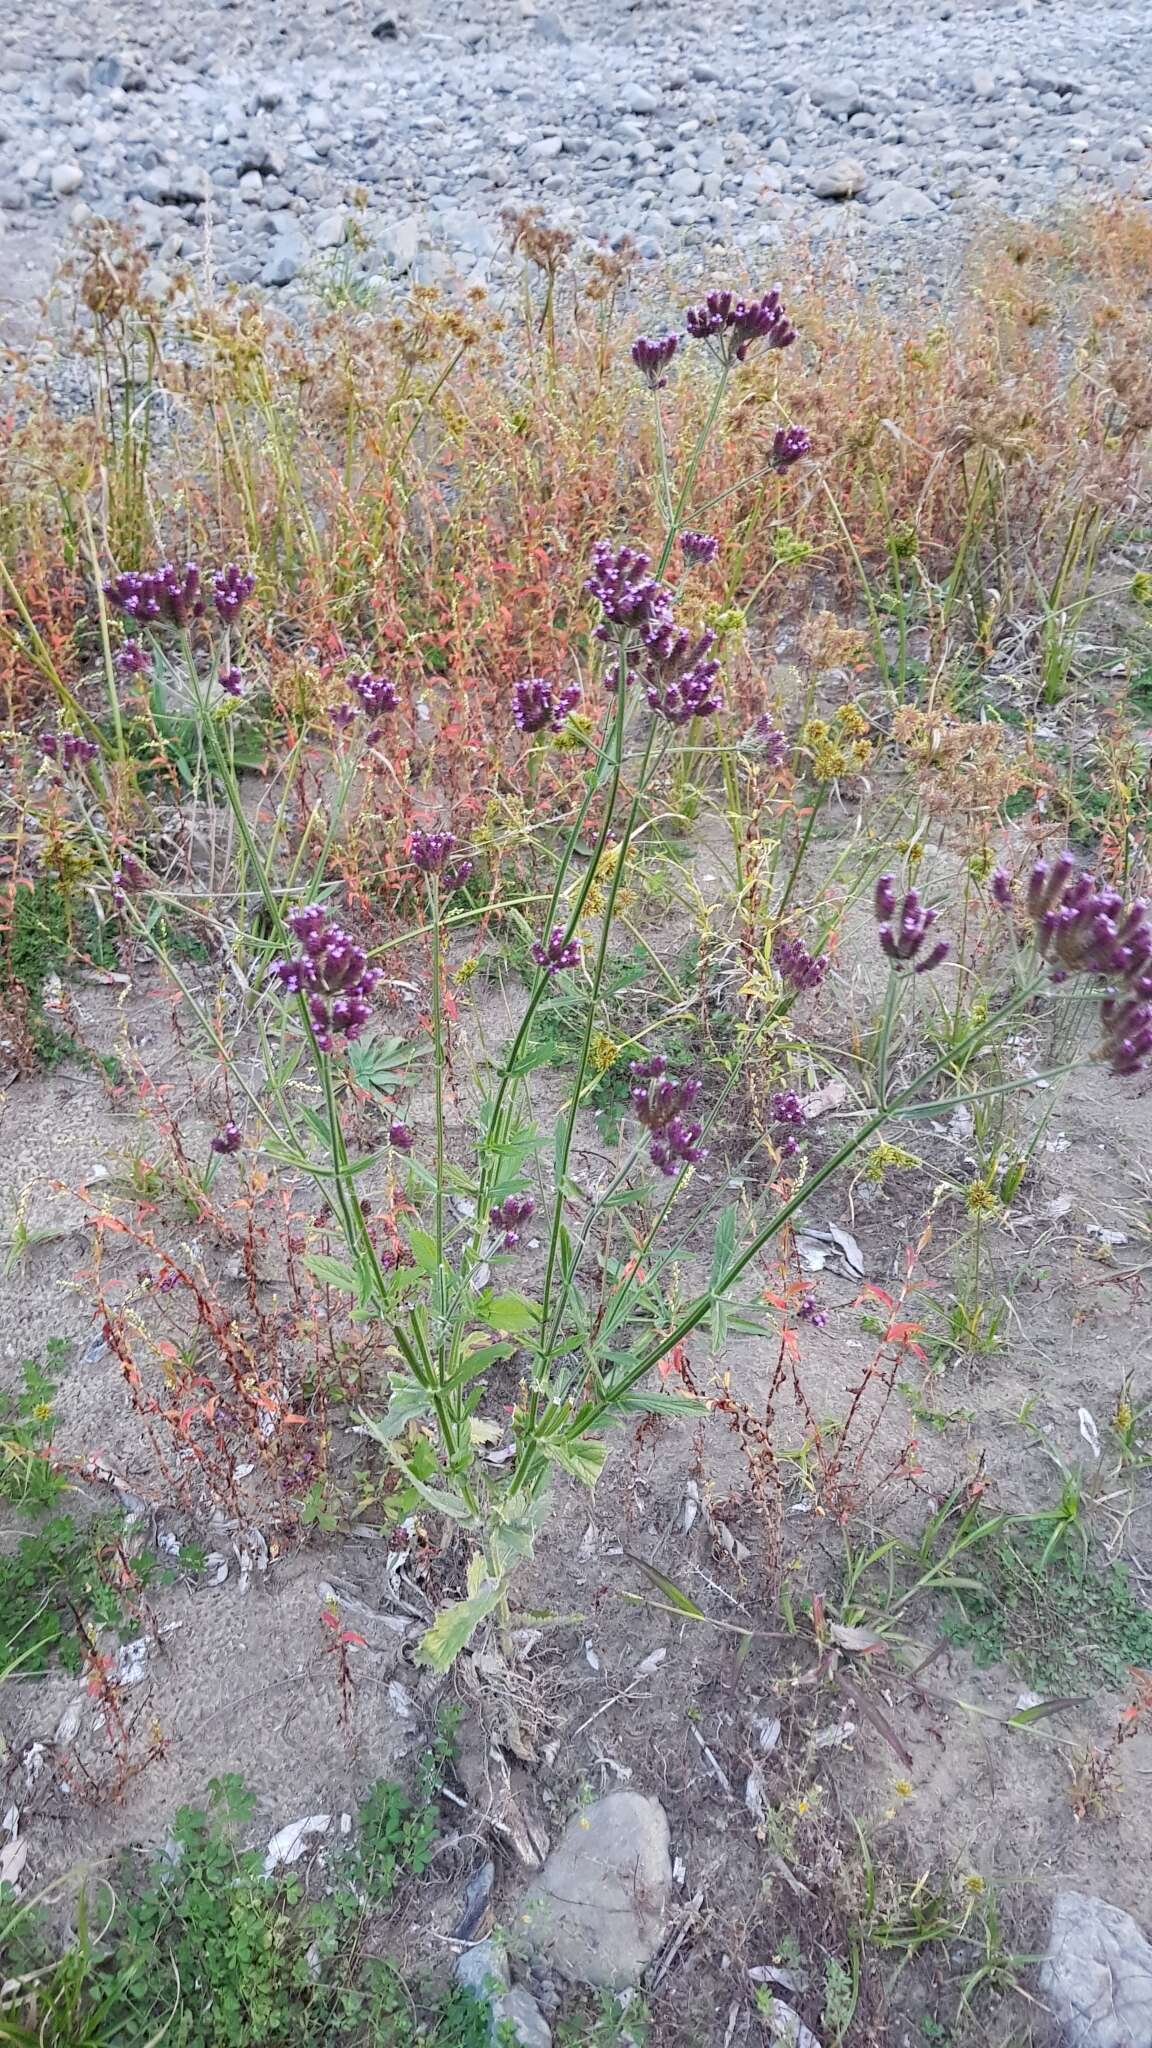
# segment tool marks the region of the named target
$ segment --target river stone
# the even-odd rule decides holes
[[[1063,1890],[1054,1900],[1048,1948],[1039,1973],[1039,1993],[1059,2026],[1062,2048],[1152,2048],[1152,1948],[1136,1921],[1126,1912],[1096,1897]]]
[[[516,1920],[516,1939],[573,1982],[619,1990],[636,1984],[663,1940],[671,1881],[668,1821],[658,1801],[627,1790],[613,1792],[575,1815],[523,1899]]]

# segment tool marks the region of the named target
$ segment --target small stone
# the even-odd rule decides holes
[[[702,179],[695,170],[685,167],[672,173],[667,182],[668,190],[678,198],[690,198],[699,195],[702,189]]]
[[[692,63],[691,72],[693,80],[700,83],[719,83],[721,75],[718,69],[710,62],[698,59]]]
[[[386,227],[382,232],[381,239],[384,252],[391,267],[398,272],[410,271],[416,262],[420,246],[420,224],[414,215],[403,219]]]
[[[564,25],[556,14],[546,11],[535,15],[530,25],[530,31],[537,39],[558,45],[569,45],[572,39]]]
[[[808,87],[810,99],[826,113],[835,117],[846,118],[862,108],[863,103],[859,87],[855,79],[845,75],[819,79]]]
[[[983,68],[975,68],[972,73],[971,83],[973,93],[980,98],[990,98],[995,95],[997,88],[997,80],[996,75],[993,71]]]
[[[868,184],[868,174],[866,168],[858,159],[842,157],[812,174],[810,184],[813,194],[820,199],[845,200],[858,196]]]
[[[51,173],[50,182],[52,193],[57,198],[68,197],[80,190],[84,182],[84,173],[82,168],[74,163],[64,163],[55,166]]]
[[[915,187],[894,182],[870,209],[869,219],[883,226],[891,226],[906,221],[928,218],[937,212],[937,208],[930,196]]]
[[[671,1882],[668,1822],[658,1801],[630,1790],[611,1793],[574,1815],[540,1874],[523,1896],[515,1921],[516,1937],[573,1982],[621,1990],[636,1984],[663,1939]]]
[[[626,113],[645,114],[657,112],[661,104],[659,95],[649,88],[637,83],[627,83],[622,87],[617,100],[618,107]]]
[[[460,1953],[455,1964],[456,1981],[475,1998],[489,2006],[491,2018],[490,2039],[493,2045],[505,2042],[509,2028],[520,2048],[551,2048],[551,2030],[533,1996],[522,1986],[512,1986],[507,1955],[502,1942],[496,1937],[491,1937]]]
[[[305,255],[302,240],[295,236],[284,235],[277,238],[261,273],[261,282],[269,287],[280,288],[293,282],[299,275],[304,263]]]
[[[1054,1899],[1048,1948],[1039,1973],[1039,1994],[1061,2030],[1063,2048],[1143,2048],[1152,2041],[1152,1948],[1136,1921],[1126,1912],[1096,1897],[1064,1890]]]
[[[769,161],[786,166],[791,164],[791,153],[787,140],[782,137],[776,137],[768,148],[767,155]]]
[[[324,215],[317,224],[313,238],[316,247],[324,251],[340,247],[347,240],[348,226],[348,216],[343,210]]]

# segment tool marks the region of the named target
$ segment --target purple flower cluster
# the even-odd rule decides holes
[[[148,883],[147,871],[135,856],[126,854],[112,876],[114,902],[121,905],[129,896],[141,893]]]
[[[366,673],[353,675],[347,678],[347,685],[367,713],[373,717],[393,712],[397,709],[399,701],[396,685],[387,677],[376,677]]]
[[[830,964],[828,955],[813,956],[800,938],[779,934],[773,941],[771,956],[772,964],[781,978],[798,993],[814,990],[822,984]]]
[[[393,1148],[403,1153],[407,1153],[413,1148],[414,1138],[410,1129],[403,1121],[396,1119],[390,1123],[388,1135],[389,1142]]]
[[[646,1060],[630,1063],[630,1099],[639,1121],[651,1134],[649,1154],[653,1164],[668,1177],[676,1176],[682,1166],[699,1164],[707,1155],[699,1143],[702,1127],[699,1120],[690,1114],[702,1084],[695,1076],[676,1079],[668,1075],[666,1057],[656,1053]]]
[[[141,642],[132,637],[122,642],[114,658],[118,673],[124,678],[149,672],[151,668],[151,658]]]
[[[535,941],[531,948],[531,959],[551,977],[563,970],[579,966],[582,956],[580,941],[574,937],[566,939],[563,928],[557,924],[549,933],[545,942]]]
[[[578,685],[572,684],[554,692],[551,684],[542,677],[528,677],[517,682],[513,690],[513,720],[518,730],[527,735],[535,734],[549,725],[554,732],[559,732],[570,714],[579,702],[581,693]]]
[[[767,767],[776,768],[784,766],[788,759],[791,750],[787,735],[778,728],[770,714],[764,713],[757,718],[747,738],[761,754]]]
[[[272,974],[286,994],[305,996],[319,1050],[330,1053],[338,1034],[351,1041],[359,1037],[371,1013],[370,998],[380,978],[380,970],[368,966],[365,952],[340,927],[331,922],[323,905],[311,905],[290,913],[287,922],[302,948],[300,955],[273,963]]]
[[[690,337],[714,344],[725,363],[743,362],[753,342],[762,341],[771,349],[784,349],[796,340],[796,332],[787,318],[779,288],[773,287],[758,300],[740,301],[729,290],[712,290],[702,304],[688,310],[685,322]]]
[[[501,1248],[506,1251],[514,1251],[520,1244],[522,1227],[534,1213],[535,1203],[532,1195],[525,1193],[509,1195],[490,1209],[489,1220],[492,1226],[500,1235]]]
[[[1148,907],[1140,898],[1129,902],[1085,871],[1077,872],[1073,856],[1065,851],[1051,861],[1037,861],[1025,889],[1025,910],[1034,927],[1039,955],[1049,965],[1053,981],[1061,982],[1077,972],[1101,978],[1111,984],[1101,1003],[1103,1052],[1111,1071],[1121,1077],[1139,1073],[1152,1059],[1152,929]],[[1014,903],[1011,881],[1001,869],[990,878],[993,899],[1008,909]]]
[[[808,1121],[803,1105],[794,1090],[773,1092],[770,1105],[773,1120],[780,1124],[803,1125]]]
[[[218,1156],[227,1156],[235,1154],[242,1146],[242,1131],[235,1122],[229,1121],[223,1127],[211,1140],[211,1151]]]
[[[612,638],[612,628],[635,631],[647,640],[672,625],[672,596],[666,585],[650,575],[650,557],[644,551],[627,546],[615,550],[607,539],[596,544],[593,556],[593,572],[584,585],[585,591],[596,599],[602,608],[603,619],[596,631],[597,638],[605,642]]]
[[[802,427],[778,428],[774,434],[770,466],[778,472],[782,472],[804,458],[811,450],[811,437]]]
[[[100,750],[97,743],[80,735],[68,732],[54,733],[47,731],[39,734],[39,744],[44,755],[66,770],[89,763],[98,756]]]
[[[886,873],[879,877],[875,887],[873,907],[878,924],[880,945],[887,957],[898,967],[914,961],[914,974],[932,971],[948,957],[950,946],[947,940],[938,940],[927,953],[918,958],[928,933],[937,921],[938,911],[923,905],[916,889],[907,891],[898,913],[894,878]]]
[[[456,843],[455,835],[449,830],[426,832],[418,827],[411,835],[408,851],[412,864],[424,875],[440,874],[448,890],[460,887],[472,876],[475,863],[466,857],[449,867],[450,858]]]
[[[105,582],[104,593],[110,604],[135,624],[167,624],[182,630],[203,616],[207,607],[198,566],[190,562],[182,570],[169,561],[150,571],[126,571]],[[236,564],[230,564],[213,575],[212,602],[221,622],[230,625],[255,588],[255,578]]]
[[[213,602],[220,620],[226,625],[230,625],[255,589],[255,578],[252,573],[244,571],[237,564],[233,563],[215,572],[213,579]]]
[[[643,673],[647,703],[673,725],[684,725],[694,718],[721,710],[723,698],[716,684],[721,664],[710,655],[716,637],[708,628],[694,639],[685,627],[676,628],[670,622],[661,632],[648,638]]]
[[[687,530],[680,533],[679,540],[681,549],[686,560],[692,564],[708,565],[717,558],[720,544],[718,538],[705,532]]]
[[[631,353],[633,363],[644,377],[650,389],[654,391],[664,388],[667,383],[666,371],[678,349],[680,337],[675,333],[668,333],[654,340],[642,335],[633,343]]]
[[[828,1322],[828,1314],[818,1307],[816,1297],[811,1294],[806,1294],[799,1304],[797,1310],[798,1320],[804,1321],[814,1328],[825,1328]]]
[[[244,681],[242,671],[237,667],[233,666],[220,672],[218,679],[219,687],[222,692],[232,698],[239,698],[243,696],[243,687]]]
[[[205,608],[199,567],[190,563],[181,570],[169,561],[153,571],[121,573],[104,584],[104,593],[109,603],[136,624],[161,623],[184,628],[203,615]]]

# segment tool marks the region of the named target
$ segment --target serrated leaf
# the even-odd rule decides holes
[[[427,1232],[413,1225],[408,1231],[408,1242],[417,1270],[426,1276],[438,1272],[440,1263],[437,1253],[435,1239]]]
[[[694,1396],[656,1390],[646,1391],[635,1388],[614,1400],[613,1405],[619,1412],[674,1416],[699,1417],[707,1408],[706,1402]]]
[[[539,1319],[539,1306],[516,1293],[485,1297],[480,1304],[480,1311],[487,1322],[494,1328],[508,1331],[514,1334],[526,1334],[536,1330]]]
[[[438,1672],[446,1672],[467,1645],[478,1626],[497,1606],[500,1596],[500,1587],[490,1582],[464,1600],[443,1609],[417,1646],[416,1655],[419,1662]]]
[[[392,1462],[405,1480],[428,1506],[456,1521],[466,1523],[472,1520],[471,1511],[461,1496],[431,1485],[416,1474],[409,1463],[399,1452],[392,1438],[386,1431],[387,1418],[381,1419],[362,1414],[361,1421],[371,1436],[383,1446]]]
[[[687,1617],[701,1621],[707,1621],[705,1613],[660,1570],[638,1555],[624,1551],[624,1557],[639,1568],[673,1608]]]
[[[594,1487],[602,1471],[607,1455],[607,1447],[602,1443],[586,1437],[556,1438],[541,1444],[547,1455],[564,1470],[590,1488]]]
[[[411,1422],[426,1420],[433,1412],[430,1396],[417,1381],[404,1381],[393,1378],[391,1382],[392,1394],[386,1412],[373,1429],[373,1434],[383,1433],[390,1441],[402,1435]]]
[[[305,1260],[306,1269],[322,1284],[359,1297],[361,1287],[360,1274],[355,1266],[327,1255],[317,1253],[308,1255]]]

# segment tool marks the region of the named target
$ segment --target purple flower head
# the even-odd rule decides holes
[[[1014,898],[1011,878],[1005,869],[998,867],[991,874],[989,883],[990,893],[994,902],[998,907],[1007,909],[1012,907]]]
[[[1152,1056],[1152,1001],[1131,995],[1124,998],[1106,997],[1101,1006],[1101,1020],[1103,1028],[1103,1053],[1112,1072],[1119,1077],[1127,1077],[1142,1071]]]
[[[355,708],[349,704],[343,704],[336,707],[329,712],[330,724],[339,731],[345,730],[354,720],[356,716]]]
[[[566,939],[563,928],[557,924],[549,933],[545,942],[535,941],[531,948],[531,959],[552,978],[560,971],[578,966],[582,957],[580,941],[574,937]]]
[[[221,1131],[211,1139],[211,1152],[220,1156],[228,1156],[236,1153],[242,1146],[242,1133],[240,1128],[235,1122],[229,1121],[224,1126]]]
[[[657,339],[641,336],[632,344],[631,354],[633,363],[644,377],[650,389],[654,391],[664,388],[668,381],[665,373],[678,349],[680,337],[677,333],[668,333]]]
[[[712,290],[702,304],[688,310],[685,323],[690,337],[709,343],[727,364],[744,361],[753,342],[761,341],[773,349],[788,347],[796,338],[796,334],[786,315],[779,288],[773,287],[758,300],[745,301],[736,299],[730,290]]]
[[[136,624],[165,624],[183,629],[202,616],[205,608],[201,590],[200,572],[196,564],[188,564],[181,570],[169,562],[150,572],[125,572],[105,582],[104,593],[109,603]]]
[[[506,1251],[515,1250],[520,1244],[522,1227],[534,1213],[535,1203],[531,1194],[511,1194],[490,1209],[489,1220],[494,1230],[500,1234],[501,1248]]]
[[[715,560],[719,552],[720,543],[717,537],[704,532],[685,530],[679,536],[680,547],[687,562],[694,564],[707,565]]]
[[[444,872],[443,881],[445,889],[452,891],[465,885],[475,872],[475,861],[470,857],[466,857]]]
[[[1136,1002],[1144,1001],[1152,958],[1152,932],[1147,905],[1138,898],[1127,905],[1119,894],[1099,883],[1089,872],[1076,873],[1073,857],[1065,852],[1050,864],[1042,861],[1034,866],[1027,888],[1027,908],[1034,925],[1039,954],[1051,967],[1053,979],[1062,980],[1079,971],[1129,984]]]
[[[700,1122],[690,1114],[702,1085],[699,1079],[692,1076],[676,1079],[668,1075],[666,1058],[659,1053],[644,1060],[630,1063],[630,1098],[639,1122],[651,1133],[650,1156],[653,1164],[668,1177],[673,1177],[683,1165],[700,1163],[707,1155],[699,1143],[702,1130]]]
[[[767,766],[777,768],[784,766],[789,757],[790,747],[786,734],[778,728],[770,714],[764,712],[756,720],[748,736],[748,743],[752,744],[762,756]]]
[[[233,698],[241,698],[244,693],[244,680],[242,671],[234,666],[220,672],[218,679],[220,688],[223,693]]]
[[[126,854],[112,876],[113,900],[121,905],[129,896],[139,894],[147,885],[148,878],[145,868],[135,856]]]
[[[682,725],[697,717],[714,713],[722,709],[723,699],[717,685],[720,663],[710,655],[716,636],[707,629],[694,640],[686,628],[674,628],[671,621],[655,638],[649,641],[643,668],[643,677],[648,704],[673,725]]]
[[[778,429],[774,435],[770,464],[773,469],[780,472],[792,466],[809,454],[811,447],[811,438],[803,428],[793,427]]]
[[[97,743],[80,735],[68,732],[44,732],[39,737],[39,745],[47,758],[56,762],[66,771],[78,766],[82,767],[97,757],[100,751]]]
[[[365,711],[372,717],[396,711],[399,700],[396,686],[388,677],[374,677],[370,674],[356,674],[347,678],[347,686],[358,699]]]
[[[558,733],[579,702],[581,693],[578,685],[572,684],[554,692],[550,683],[542,677],[528,677],[516,683],[513,690],[513,722],[524,735],[532,735],[548,727]]]
[[[305,996],[319,1050],[330,1053],[338,1035],[350,1041],[359,1037],[371,1014],[370,998],[381,977],[381,970],[368,966],[366,954],[339,925],[331,922],[323,905],[310,905],[290,913],[287,922],[302,951],[297,956],[275,962],[270,972],[285,994]]]
[[[797,1307],[797,1318],[815,1328],[825,1328],[829,1319],[827,1313],[819,1309],[815,1296],[807,1293]]]
[[[255,589],[255,575],[240,569],[235,562],[215,572],[213,579],[213,602],[220,620],[226,625],[230,625]]]
[[[779,934],[773,941],[771,956],[772,963],[782,980],[799,993],[816,989],[822,984],[830,964],[828,955],[813,956],[800,938]]]
[[[793,1090],[775,1092],[772,1096],[770,1105],[773,1122],[794,1125],[804,1125],[807,1121],[806,1113],[800,1099]]]
[[[396,1119],[391,1122],[388,1134],[389,1142],[394,1149],[404,1153],[411,1151],[414,1143],[414,1138],[410,1129],[403,1121]]]
[[[121,643],[114,658],[117,671],[124,679],[149,672],[151,668],[151,659],[143,645],[134,638],[127,638]]]
[[[601,606],[603,618],[596,630],[596,637],[605,642],[612,638],[612,629],[636,632],[647,641],[672,623],[672,596],[667,587],[649,574],[650,558],[644,551],[627,546],[615,550],[608,540],[596,544],[593,555],[593,572],[583,587]]]
[[[442,873],[456,844],[455,835],[449,830],[426,832],[418,828],[411,835],[408,851],[411,862],[423,874]]]
[[[950,947],[948,941],[938,940],[926,954],[921,953],[924,941],[940,914],[934,909],[923,906],[918,892],[913,888],[906,893],[898,915],[893,877],[883,874],[877,881],[874,897],[874,911],[879,923],[879,938],[882,950],[897,967],[915,961],[913,972],[919,974],[932,971],[948,957]]]

